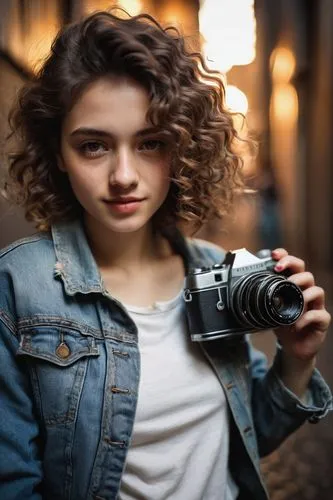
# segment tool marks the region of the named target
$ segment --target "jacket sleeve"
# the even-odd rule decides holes
[[[316,423],[332,409],[332,393],[317,369],[315,369],[309,383],[305,404],[284,385],[280,377],[281,349],[278,345],[275,358],[271,368],[267,370],[267,362],[264,354],[250,346],[250,363],[252,378],[252,409],[254,424],[256,431],[260,456],[264,456],[275,450],[286,438],[306,421]]]
[[[43,496],[38,492],[42,479],[42,469],[38,444],[39,428],[35,417],[30,379],[26,371],[24,363],[16,358],[15,354],[18,346],[18,341],[15,336],[15,329],[10,319],[0,310],[0,498],[8,500],[41,500]]]

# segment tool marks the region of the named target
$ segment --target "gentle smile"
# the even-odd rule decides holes
[[[122,199],[106,200],[106,203],[112,212],[125,213],[133,213],[138,210],[144,199],[130,198],[120,198]]]
[[[144,200],[146,198],[139,198],[131,196],[127,196],[126,198],[125,196],[123,197],[108,199],[103,200],[108,203],[117,203],[115,204],[122,203],[126,203],[139,202]]]

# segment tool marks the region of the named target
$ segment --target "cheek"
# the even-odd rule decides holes
[[[67,171],[70,183],[74,192],[78,198],[81,197],[90,197],[97,193],[100,183],[100,179],[96,178],[96,175],[90,170],[86,170],[85,169],[78,171],[80,172],[71,170]]]
[[[168,191],[170,184],[170,165],[168,161],[164,161],[154,166],[155,168],[151,171],[149,176],[151,184],[153,184],[156,189],[161,192]]]
[[[153,181],[151,185],[152,190],[156,193],[156,197],[161,199],[166,197],[169,191],[170,186],[170,182],[168,174],[166,171],[163,175],[159,175],[156,179],[155,177],[155,182]]]

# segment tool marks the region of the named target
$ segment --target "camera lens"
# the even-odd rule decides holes
[[[265,306],[267,313],[272,319],[272,320],[278,324],[283,325],[291,324],[295,322],[303,311],[304,305],[304,301],[302,293],[298,286],[283,278],[279,283],[274,283],[265,293]]]
[[[281,297],[277,296],[273,298],[272,303],[274,307],[277,311],[282,311],[284,309],[285,305],[285,303],[283,297]]]
[[[257,314],[256,309],[256,303],[255,299],[257,295],[256,291],[260,285],[265,274],[261,272],[257,273],[252,273],[244,276],[236,282],[234,286],[231,290],[231,307],[236,318],[243,326],[254,328],[266,328],[266,322],[261,321],[260,315]]]
[[[304,305],[304,301],[302,293],[299,287],[280,275],[278,275],[268,272],[257,272],[248,274],[241,277],[234,285],[231,289],[230,304],[233,312],[236,318],[243,326],[251,328],[260,329],[274,327],[281,325],[288,325],[294,323],[303,312]]]

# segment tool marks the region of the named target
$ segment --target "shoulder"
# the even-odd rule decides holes
[[[52,238],[49,233],[37,233],[34,235],[20,239],[0,250],[0,276],[2,279],[6,276],[16,276],[21,278],[22,280],[29,277],[30,279],[40,273],[47,263],[54,261],[54,250]]]
[[[219,263],[223,261],[226,253],[223,248],[209,241],[197,238],[187,238],[186,241],[192,258],[197,264],[206,266],[210,266],[214,264]]]
[[[4,314],[13,320],[19,312],[24,316],[28,314],[28,308],[33,304],[40,304],[48,296],[45,290],[51,289],[48,285],[53,277],[53,272],[55,261],[55,253],[52,239],[48,233],[36,233],[38,234],[18,240],[6,247],[0,251],[0,318]]]
[[[37,233],[31,236],[19,239],[7,246],[0,250],[0,262],[6,261],[7,259],[18,258],[22,255],[34,253],[39,251],[43,246],[46,247],[52,242],[51,235],[48,233]]]

